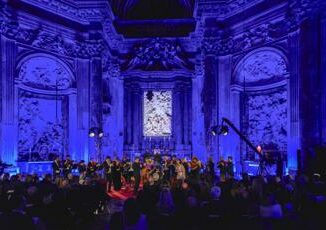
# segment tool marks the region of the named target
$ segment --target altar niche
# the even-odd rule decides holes
[[[137,155],[142,155],[146,153],[152,154],[155,152],[162,154],[176,154],[180,156],[191,156],[191,82],[189,78],[183,78],[158,79],[151,79],[151,82],[146,79],[125,79],[124,85],[124,155],[130,157]]]

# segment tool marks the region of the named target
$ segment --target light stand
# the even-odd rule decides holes
[[[259,161],[259,166],[258,175],[262,175],[262,173],[266,172],[266,175],[269,175],[265,165],[265,160],[262,154],[262,151],[259,151],[245,135],[240,132],[232,122],[228,119],[224,117],[223,119],[222,117],[222,125],[218,126],[213,126],[211,129],[211,134],[215,136],[216,134],[221,135],[219,134],[227,135],[228,133],[229,127],[233,129],[235,132],[254,152],[258,154],[260,160]]]
[[[104,135],[103,128],[93,127],[89,129],[89,136],[90,138],[94,138],[95,148],[96,157],[98,162],[102,162],[103,161],[102,152],[102,138]]]

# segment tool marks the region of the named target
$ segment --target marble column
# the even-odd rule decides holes
[[[214,156],[214,159],[217,155],[218,144],[217,141],[218,141],[217,137],[212,136],[210,132],[211,127],[218,124],[218,115],[217,111],[218,103],[218,62],[215,54],[207,54],[204,60],[204,79],[202,92],[201,96],[202,100],[202,105],[204,116],[205,138],[206,149],[208,154]],[[206,156],[204,160],[206,160],[208,156]]]
[[[1,150],[0,154],[1,158],[4,162],[16,165],[17,155],[17,132],[18,126],[17,117],[15,117],[15,106],[18,106],[16,102],[15,93],[14,81],[15,77],[16,60],[17,48],[15,42],[6,38],[1,36],[1,64],[1,100],[2,108],[1,123]]]
[[[290,74],[288,82],[288,130],[287,159],[288,164],[287,166],[290,171],[297,171],[297,152],[300,148],[300,132],[299,101],[300,85],[299,87],[300,75],[299,69],[300,61],[300,40],[299,42],[300,29],[289,34],[288,42],[289,48],[289,72]]]
[[[68,104],[69,110],[68,114],[69,114],[68,120],[69,118],[68,125],[68,142],[69,140],[68,147],[68,152],[71,156],[71,158],[78,161],[82,159],[78,153],[77,152],[77,142],[78,138],[77,119],[78,116],[77,111],[77,98],[76,94],[70,94],[68,97]]]
[[[197,70],[198,73],[196,75],[192,80],[192,87],[191,95],[192,99],[191,118],[192,132],[191,130],[192,153],[197,156],[202,160],[205,160],[206,156],[205,136],[204,115],[202,108],[202,99],[201,95],[203,90],[203,86],[204,78],[203,73],[200,69],[201,65],[198,65]]]
[[[321,132],[321,140],[322,144],[326,145],[326,13],[324,13],[323,17],[320,24],[321,26],[321,30],[320,34],[321,38],[320,39],[321,43],[320,47],[321,53],[321,74],[320,72],[321,81],[320,85],[321,89],[321,128],[320,126]]]
[[[132,87],[132,144],[133,148],[131,148],[135,151],[138,151],[139,149],[139,143],[141,132],[141,127],[140,123],[141,119],[140,114],[141,99],[140,94],[141,93],[140,90],[139,86],[136,84],[135,83]]]
[[[76,62],[76,79],[77,93],[76,97],[77,109],[77,133],[76,135],[78,139],[76,153],[76,158],[82,160],[88,161],[90,153],[88,137],[89,128],[90,112],[90,65],[89,60],[77,59]]]
[[[190,143],[190,139],[191,129],[190,122],[192,113],[191,108],[191,86],[187,83],[185,84],[184,101],[184,144],[187,150],[189,150]]]
[[[302,154],[303,158],[302,160],[303,170],[308,173],[312,173],[315,169],[315,147],[321,143],[320,117],[320,56],[319,52],[320,36],[319,32],[320,28],[319,18],[315,15],[302,22],[300,26],[300,31],[299,40],[300,44],[299,55],[299,65],[300,75],[299,86],[300,90],[299,93],[300,121]]]
[[[177,154],[182,148],[182,120],[181,116],[184,114],[181,111],[181,104],[182,102],[180,101],[181,97],[182,89],[180,83],[176,83],[173,94],[173,105],[174,117],[173,115],[174,121],[174,134],[176,146],[175,146]]]

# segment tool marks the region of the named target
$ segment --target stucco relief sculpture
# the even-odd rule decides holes
[[[130,70],[136,69],[153,70],[161,70],[180,69],[184,69],[190,67],[190,66],[185,57],[180,46],[178,44],[165,40],[159,38],[155,38],[146,44],[142,44],[135,46],[132,56],[126,65],[125,69]]]
[[[46,89],[55,90],[56,88],[60,90],[65,89],[72,87],[73,81],[71,78],[70,73],[65,69],[61,63],[49,57],[42,56],[40,57],[34,57],[29,59],[23,63],[20,69],[19,75],[19,79],[25,84],[32,87]]]
[[[246,83],[273,81],[280,80],[284,79],[284,75],[288,72],[287,71],[286,63],[283,57],[276,53],[270,50],[264,50],[254,53],[246,58],[244,62],[239,66],[237,74],[237,81],[239,82],[246,81]]]
[[[249,95],[248,100],[249,120],[248,135],[251,139],[254,144],[264,146],[274,146],[274,151],[285,151],[287,146],[287,92],[285,86],[277,91],[271,93],[265,92]]]
[[[34,95],[21,91],[19,97],[19,109],[18,132],[18,159],[23,161],[30,160],[47,160],[50,153],[55,154],[59,154],[63,149],[64,129],[61,112],[56,111],[55,100],[44,98],[39,98]],[[61,110],[61,101],[58,105],[58,110]]]

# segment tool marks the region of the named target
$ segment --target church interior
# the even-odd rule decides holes
[[[59,157],[63,162],[68,156],[75,162],[102,162],[106,159],[128,159],[132,162],[136,159],[154,155],[167,156],[189,160],[195,158],[204,164],[209,161],[215,162],[216,174],[222,176],[223,172],[216,167],[222,160],[233,159],[232,170],[236,179],[243,180],[243,175],[255,176],[263,174],[294,177],[301,174],[323,178],[326,173],[326,1],[322,0],[0,0],[0,7],[0,172],[12,175],[53,173],[53,161]]]

